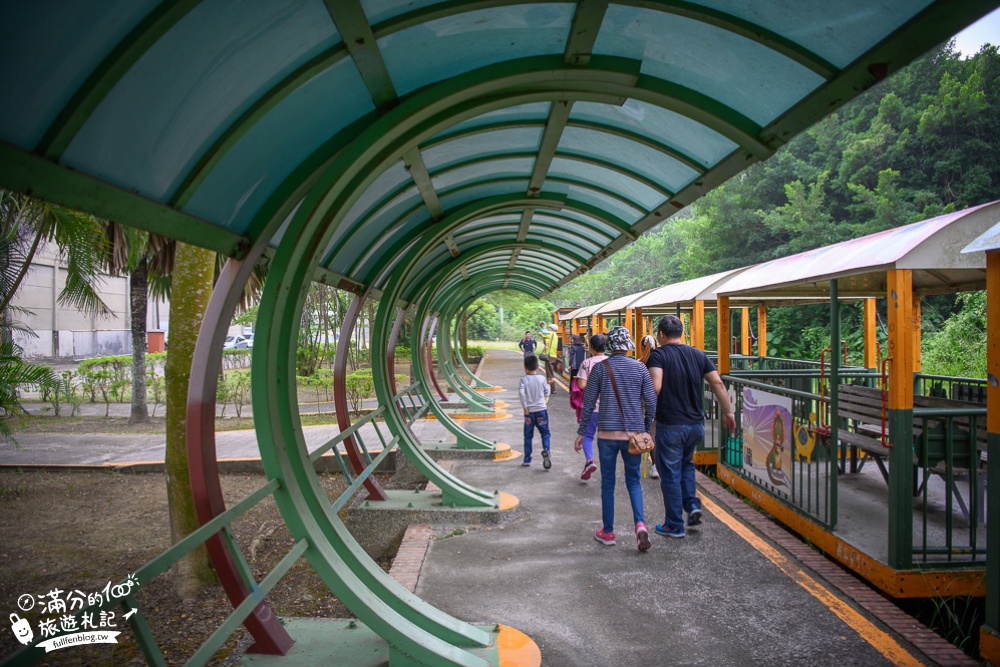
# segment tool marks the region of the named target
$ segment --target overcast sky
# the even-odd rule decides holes
[[[969,57],[978,52],[983,44],[989,43],[1000,47],[1000,9],[997,9],[955,36],[957,50],[961,52],[965,57]]]

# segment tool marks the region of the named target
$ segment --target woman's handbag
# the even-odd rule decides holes
[[[655,442],[649,433],[644,432],[634,433],[625,430],[629,437],[628,442],[628,448],[630,453],[640,455],[654,450]],[[624,424],[626,418],[611,366],[607,359],[603,362],[606,367],[612,387],[621,411]]]

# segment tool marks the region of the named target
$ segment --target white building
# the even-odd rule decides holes
[[[35,336],[18,331],[14,331],[14,339],[24,350],[27,357],[75,358],[79,359],[103,355],[131,353],[131,314],[128,277],[106,275],[97,288],[103,301],[113,311],[111,316],[88,315],[76,308],[59,304],[58,297],[66,282],[66,265],[54,245],[40,247],[13,302],[14,306],[23,308],[31,312],[15,314],[15,319],[34,332]],[[150,299],[147,308],[147,331],[166,331],[168,327],[168,302]]]

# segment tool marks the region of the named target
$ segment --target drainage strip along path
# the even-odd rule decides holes
[[[431,541],[417,579],[416,594],[447,612],[472,622],[501,622],[524,631],[540,646],[545,666],[670,665],[866,665],[976,664],[911,618],[869,591],[868,604],[889,622],[885,623],[835,586],[860,583],[700,474],[699,490],[704,506],[702,525],[688,529],[685,539],[666,539],[651,532],[652,550],[637,552],[621,464],[616,485],[616,546],[604,546],[593,539],[600,524],[600,472],[586,482],[579,479],[584,457],[572,451],[577,427],[566,390],[561,386],[549,402],[553,469],[545,471],[538,456],[531,467],[522,467],[521,457],[495,462],[457,460],[453,473],[479,488],[504,490],[520,498],[519,512],[504,525]],[[522,449],[522,428],[516,387],[523,372],[520,353],[490,350],[481,372],[482,379],[504,388],[489,397],[506,401],[515,418],[466,421],[463,426],[480,436]],[[658,479],[642,479],[648,528],[664,520]],[[924,654],[902,636],[903,631],[926,649]]]

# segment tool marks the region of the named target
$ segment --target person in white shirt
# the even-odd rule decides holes
[[[519,386],[519,396],[524,414],[524,453],[523,466],[530,466],[532,458],[534,429],[537,428],[542,438],[542,448],[543,468],[547,470],[551,469],[550,446],[551,437],[547,409],[547,401],[550,394],[550,385],[544,376],[538,374],[538,357],[532,354],[524,357],[525,375],[521,378]]]

